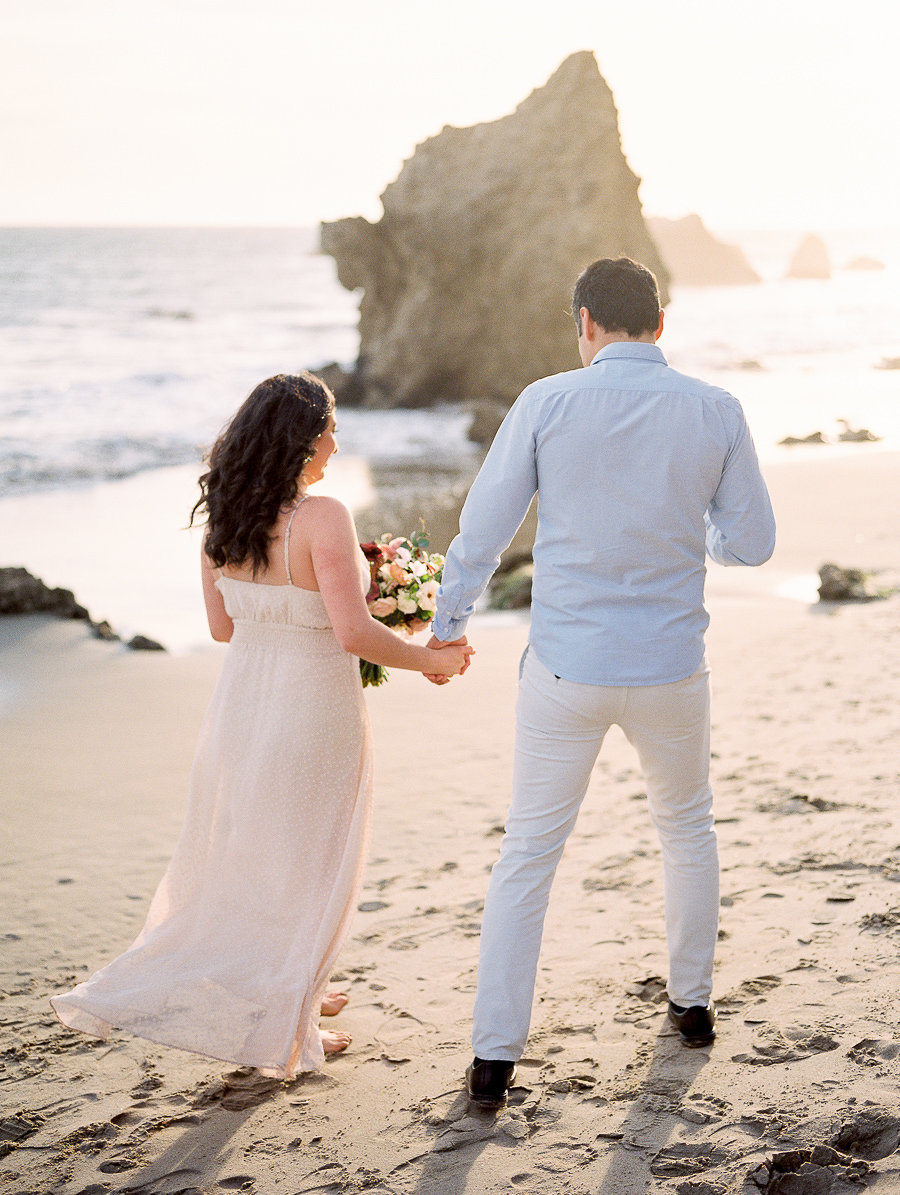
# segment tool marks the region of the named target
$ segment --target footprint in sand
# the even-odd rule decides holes
[[[782,981],[781,977],[774,975],[765,975],[744,980],[737,988],[716,1001],[720,1012],[728,1012],[749,1004],[750,1008],[744,1018],[746,1024],[757,1024],[764,1023],[764,1018],[755,1018],[749,1014],[754,1005],[766,1003],[764,997],[771,991],[781,985]]]
[[[731,1160],[731,1155],[720,1147],[709,1143],[677,1143],[661,1149],[650,1162],[650,1171],[655,1177],[664,1178],[690,1176],[724,1164]]]
[[[853,1119],[843,1124],[840,1130],[829,1142],[832,1147],[855,1157],[871,1160],[880,1160],[895,1152],[900,1144],[900,1118],[882,1107],[859,1112]]]
[[[858,1064],[866,1066],[876,1066],[895,1059],[900,1055],[900,1042],[892,1041],[880,1041],[876,1039],[863,1039],[848,1050],[848,1057]]]
[[[756,1065],[771,1065],[801,1060],[820,1053],[829,1052],[838,1048],[840,1043],[825,1032],[809,1027],[800,1026],[783,1031],[773,1027],[764,1029],[759,1033],[760,1040],[752,1046],[755,1052],[751,1054],[739,1054],[732,1057],[732,1062]]]
[[[145,1059],[141,1064],[141,1069],[145,1075],[138,1085],[133,1088],[130,1094],[133,1100],[145,1100],[164,1085],[163,1080],[157,1072],[155,1067],[150,1061]]]
[[[18,1145],[40,1129],[45,1122],[45,1118],[41,1113],[25,1110],[5,1118],[0,1123],[0,1159],[6,1156]]]
[[[241,1111],[258,1106],[266,1101],[272,1093],[281,1087],[282,1080],[261,1075],[253,1067],[241,1067],[222,1076],[222,1079],[204,1088],[194,1097],[191,1105],[195,1108],[203,1108],[216,1105],[227,1111]]]
[[[891,907],[884,911],[868,914],[861,918],[859,924],[862,929],[875,932],[883,932],[892,930],[900,926],[900,907]]]
[[[654,1004],[660,1004],[667,999],[666,981],[662,977],[654,975],[628,985],[625,990],[628,995],[636,997],[642,1001]]]

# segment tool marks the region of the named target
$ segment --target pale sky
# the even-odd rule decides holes
[[[0,224],[306,224],[356,213],[378,218],[378,197],[416,145],[446,124],[467,125],[506,115],[573,51],[591,49],[616,99],[625,156],[639,177],[645,214],[675,217],[697,211],[712,229],[767,228],[898,227],[900,206],[897,133],[900,99],[896,52],[899,9],[883,0],[857,0],[852,6],[823,4],[821,0],[757,0],[753,5],[717,0],[521,1],[320,0],[0,0]],[[567,136],[578,139],[580,114],[573,110]]]

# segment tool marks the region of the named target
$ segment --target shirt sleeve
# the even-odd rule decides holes
[[[754,444],[742,412],[739,412],[740,423],[718,486],[705,515],[707,552],[712,560],[722,565],[759,566],[770,558],[775,547],[775,520],[768,492],[760,470]]]
[[[505,418],[470,490],[460,516],[460,530],[450,546],[445,561],[433,625],[434,635],[443,642],[462,637],[477,600],[483,593],[505,550],[523,521],[537,489],[536,439],[532,406],[526,399],[527,391],[520,396]]]

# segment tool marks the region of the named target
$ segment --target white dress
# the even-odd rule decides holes
[[[200,735],[192,772],[186,821],[141,933],[125,953],[68,993],[52,998],[53,1009],[67,1026],[105,1039],[113,1026],[155,1042],[258,1068],[284,1079],[321,1066],[324,1056],[318,1026],[320,1003],[358,899],[367,844],[372,782],[370,736],[357,659],[344,651],[335,638],[321,594],[291,585],[268,585],[221,576],[216,582],[235,629]]]

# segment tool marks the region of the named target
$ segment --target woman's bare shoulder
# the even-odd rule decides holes
[[[352,514],[347,506],[337,498],[326,495],[310,495],[303,504],[304,522],[311,531],[355,528]]]
[[[307,515],[322,518],[352,518],[349,508],[338,498],[328,495],[317,495],[309,494],[303,504],[304,511]]]

